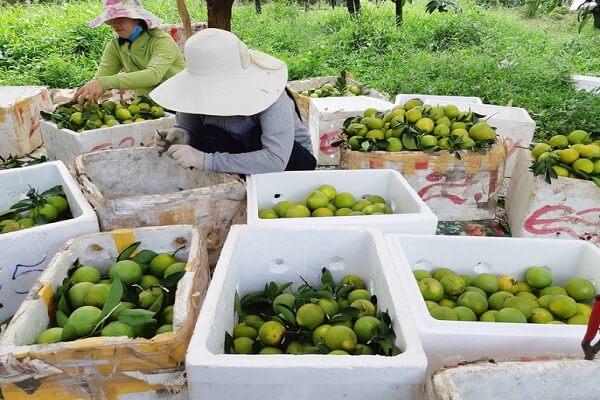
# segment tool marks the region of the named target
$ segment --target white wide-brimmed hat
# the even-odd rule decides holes
[[[264,110],[276,101],[284,91],[287,80],[287,66],[283,61],[264,53],[250,49],[234,34],[224,30],[209,28],[192,35],[186,42],[185,47],[186,66],[183,71],[167,80],[152,91],[149,96],[157,103],[167,109],[186,113],[223,116],[244,115],[254,115]]]
[[[139,0],[103,0],[104,8],[104,12],[89,23],[90,27],[95,28],[110,20],[123,17],[125,18],[138,19],[146,22],[148,29],[151,29],[157,27],[161,24],[161,20],[156,16],[143,8]]]

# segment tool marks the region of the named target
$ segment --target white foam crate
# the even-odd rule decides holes
[[[393,104],[389,102],[366,96],[358,96],[354,97],[343,97],[311,98],[309,110],[309,131],[313,147],[313,153],[317,159],[318,165],[339,165],[340,148],[331,146],[331,144],[340,140],[339,135],[342,131],[344,121],[349,117],[362,116],[363,112],[368,108],[374,108],[380,111],[387,111],[393,108]]]
[[[253,226],[236,226],[231,229],[202,307],[186,358],[186,366],[190,398],[218,400],[271,400],[310,399],[314,400],[361,399],[417,399],[422,393],[426,361],[406,307],[406,300],[395,273],[381,234],[376,230],[357,227],[292,227],[280,228]],[[357,274],[364,278],[369,290],[377,296],[380,309],[388,309],[397,338],[397,344],[403,352],[394,357],[376,356],[279,355],[268,356],[224,354],[224,331],[231,331],[235,325],[234,298],[236,291],[241,295],[264,288],[265,283],[293,281],[296,288],[301,283],[300,276],[315,284],[319,281],[322,267],[327,267],[338,281],[347,274]]]
[[[535,177],[529,169],[531,162],[531,152],[527,149],[519,149],[515,172],[511,180],[505,203],[508,220],[512,236],[519,237],[532,237],[556,239],[574,239],[585,240],[600,247],[600,189],[594,182],[580,179],[565,177],[558,177],[549,184],[541,176]]]
[[[457,106],[460,111],[472,111],[476,113],[484,115],[486,120],[491,126],[496,128],[497,134],[504,137],[507,148],[505,175],[506,178],[510,178],[516,163],[516,152],[519,147],[528,147],[533,138],[536,125],[526,110],[522,108],[501,106],[485,104],[464,103],[449,101],[428,101],[427,104],[436,105],[444,105],[453,104]]]
[[[145,146],[151,145],[153,134],[159,129],[172,127],[175,121],[174,114],[165,113],[165,117],[135,123],[118,125],[111,127],[84,131],[80,133],[67,129],[59,129],[55,123],[51,121],[42,120],[41,124],[45,147],[49,158],[55,160],[60,160],[69,165],[76,157],[82,154],[101,150]]]
[[[0,210],[4,210],[25,197],[31,186],[40,192],[62,184],[73,218],[66,220],[34,227],[27,229],[0,235],[0,253],[2,257],[0,264],[0,302],[3,306],[0,310],[0,322],[13,315],[38,277],[55,254],[67,240],[86,233],[98,232],[99,228],[96,216],[74,179],[70,175],[62,162],[47,162],[47,163],[11,170],[0,171]]]
[[[41,86],[1,86],[0,91],[0,156],[5,158],[12,154],[21,157],[33,151],[42,145],[42,136],[40,128],[40,111],[50,111],[52,107],[50,97],[46,88]]]
[[[485,400],[508,399],[543,399],[552,400],[576,399],[581,400],[598,398],[598,389],[595,382],[600,371],[600,361],[589,361],[581,359],[560,359],[556,360],[517,362],[480,363],[442,370],[436,373],[432,378],[431,390],[428,390],[428,400]]]
[[[486,357],[498,360],[525,357],[572,355],[584,357],[580,346],[586,327],[581,325],[556,325],[449,321],[437,320],[430,316],[412,272],[413,268],[431,270],[442,267],[450,268],[460,274],[474,274],[488,272],[497,275],[511,275],[520,280],[529,266],[547,266],[551,270],[555,285],[565,285],[570,278],[578,276],[588,277],[600,288],[600,249],[586,242],[558,240],[449,236],[426,236],[390,234],[385,237],[403,288],[408,298],[408,306],[411,311],[429,361],[430,371],[434,371],[445,365],[452,365],[464,361],[471,361]]]
[[[572,75],[571,78],[573,81],[575,88],[579,90],[584,90],[590,92],[595,91],[600,94],[600,87],[600,77],[587,76],[583,75]]]
[[[275,226],[283,226],[293,224],[316,226],[329,225],[355,225],[376,227],[386,232],[394,232],[428,234],[436,234],[437,218],[400,173],[395,170],[381,170],[332,170],[298,171],[253,175],[247,178],[247,198],[248,224],[257,224]],[[261,219],[257,216],[260,209],[271,208],[280,201],[286,200],[299,201],[304,199],[313,191],[323,184],[333,185],[340,192],[350,192],[356,198],[366,194],[376,194],[384,197],[394,214],[380,215],[295,218]]]
[[[419,94],[398,94],[395,99],[395,105],[404,105],[408,101],[412,99],[419,99],[424,102],[444,101],[455,102],[469,103],[478,104],[483,104],[482,100],[478,97],[472,96],[449,96],[441,95]]]

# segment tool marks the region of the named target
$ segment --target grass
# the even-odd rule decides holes
[[[309,12],[280,0],[264,5],[262,15],[257,15],[251,5],[235,6],[232,28],[250,46],[278,56],[289,64],[290,79],[337,74],[343,69],[349,69],[357,80],[393,96],[398,93],[424,93],[479,96],[487,103],[525,107],[538,123],[538,137],[553,133],[567,133],[573,129],[600,130],[600,96],[577,92],[572,87],[569,78],[572,73],[600,76],[600,34],[588,27],[579,36],[575,14],[558,14],[527,21],[519,9],[485,9],[469,3],[461,4],[464,10],[458,14],[425,14],[423,1],[407,7],[403,29],[394,28],[393,3],[388,2],[376,7],[365,4],[361,16],[353,21],[344,8],[317,7]],[[100,1],[83,0],[56,4],[38,4],[26,6],[5,6],[0,11],[0,84],[42,84],[54,87],[74,87],[86,82],[94,73],[104,44],[112,34],[107,26],[92,31],[86,25],[100,10]],[[147,0],[145,6],[169,23],[180,21],[173,1]],[[194,21],[206,20],[205,10],[189,7]]]

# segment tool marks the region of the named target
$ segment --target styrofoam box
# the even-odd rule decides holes
[[[292,227],[280,228],[253,226],[234,226],[229,234],[197,322],[186,357],[186,366],[190,398],[218,400],[279,400],[302,399],[323,400],[346,399],[414,399],[422,393],[426,361],[406,307],[406,300],[390,261],[381,233],[374,229],[355,227]],[[231,332],[235,325],[234,298],[236,291],[241,295],[264,288],[265,283],[292,281],[295,287],[302,283],[300,276],[313,284],[319,282],[322,267],[328,267],[336,281],[348,274],[357,274],[364,278],[368,288],[377,296],[379,308],[388,310],[397,339],[396,343],[403,352],[393,357],[375,356],[283,355],[224,355],[224,336],[226,331]]]
[[[144,146],[150,145],[154,133],[159,129],[172,127],[175,122],[174,114],[165,113],[165,117],[135,123],[119,125],[113,127],[90,130],[79,133],[68,129],[59,129],[54,122],[42,120],[41,123],[44,142],[49,158],[63,161],[68,164],[79,155],[86,153],[100,150]]]
[[[394,107],[392,103],[378,99],[366,96],[358,96],[354,97],[343,97],[311,98],[309,110],[309,131],[311,138],[313,148],[313,152],[319,165],[339,165],[340,148],[331,146],[331,144],[339,140],[339,135],[342,131],[342,127],[345,120],[350,117],[361,116],[366,108],[374,108],[380,111],[387,111]]]
[[[448,96],[440,95],[418,94],[398,94],[395,99],[395,105],[404,105],[408,101],[412,99],[419,99],[424,102],[446,101],[453,102],[471,103],[478,104],[483,104],[482,100],[478,97],[470,96]]]
[[[42,144],[42,136],[40,128],[40,111],[50,111],[52,107],[51,101],[46,88],[41,86],[1,86],[0,91],[0,156],[5,158],[12,154],[20,157],[32,152]]]
[[[572,75],[571,77],[576,89],[580,90],[584,90],[590,92],[595,91],[600,94],[600,81],[600,77],[596,77],[581,75]]]
[[[436,320],[429,313],[412,272],[415,269],[433,270],[444,266],[460,274],[475,274],[487,272],[497,275],[511,275],[520,280],[529,266],[545,266],[550,269],[554,280],[553,284],[564,286],[571,277],[587,277],[600,287],[600,249],[588,243],[579,241],[453,236],[425,236],[390,234],[385,237],[403,288],[408,298],[408,305],[411,311],[429,361],[430,371],[434,371],[445,365],[452,365],[464,361],[471,361],[486,357],[497,360],[552,355],[582,355],[580,344],[587,327],[580,325],[561,325],[471,322]]]
[[[559,359],[557,360],[518,362],[479,363],[451,368],[437,372],[432,378],[432,390],[428,391],[428,400],[492,400],[501,399],[526,400],[531,399],[560,400],[569,399],[576,400],[594,399],[598,398],[598,388],[595,382],[600,372],[600,360],[591,361],[580,359]]]
[[[600,189],[594,182],[575,178],[561,177],[553,179],[549,185],[541,176],[535,177],[528,167],[531,163],[531,152],[527,149],[519,149],[515,172],[511,181],[506,199],[506,210],[512,235],[520,237],[533,237],[555,239],[576,239],[585,240],[600,247]]]
[[[67,240],[86,233],[98,232],[99,228],[97,218],[75,181],[69,174],[62,162],[48,162],[47,163],[11,170],[0,171],[0,210],[4,210],[20,200],[24,199],[29,189],[34,187],[39,193],[61,184],[67,198],[73,218],[66,220],[34,227],[10,233],[0,235],[0,253],[3,257],[0,261],[0,302],[3,306],[0,310],[0,322],[12,316],[26,296],[28,291],[54,255]]]
[[[259,224],[277,226],[296,224],[315,226],[328,225],[355,225],[376,227],[386,232],[394,232],[428,234],[436,234],[437,218],[400,173],[393,170],[333,170],[299,171],[253,175],[247,178],[247,198],[248,224]],[[383,215],[352,216],[264,219],[258,217],[259,210],[272,207],[280,201],[286,200],[299,201],[304,199],[313,191],[323,184],[333,185],[338,192],[350,192],[356,199],[368,193],[383,196],[394,214]]]
[[[507,151],[505,173],[505,178],[510,178],[516,162],[516,151],[518,147],[528,147],[533,138],[536,125],[534,121],[525,109],[521,108],[482,104],[464,103],[449,101],[428,101],[427,104],[436,105],[444,105],[453,104],[457,106],[460,111],[472,111],[476,113],[484,115],[487,122],[496,129],[497,134],[504,137],[507,145]]]

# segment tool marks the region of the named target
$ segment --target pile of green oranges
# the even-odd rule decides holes
[[[20,201],[14,204],[8,209],[0,213],[0,234],[5,234],[41,225],[71,218],[69,204],[64,194],[61,186],[57,186],[40,194],[33,188],[28,191],[27,198]]]
[[[368,95],[370,90],[365,87],[347,83],[347,79],[352,75],[345,71],[342,71],[335,83],[326,83],[317,88],[313,88],[300,92],[301,95],[313,98],[329,97],[350,96]]]
[[[440,268],[431,273],[425,270],[417,269],[413,271],[423,298],[432,317],[441,320],[524,323],[549,324],[587,324],[592,310],[590,304],[596,293],[596,289],[591,281],[584,277],[576,277],[569,280],[564,287],[553,284],[553,278],[549,269],[541,266],[535,266],[527,269],[521,282],[511,275],[496,276],[490,273],[481,273],[474,276],[468,275],[460,275],[447,268]]]
[[[356,275],[347,275],[336,284],[328,271],[324,269],[320,287],[313,287],[306,283],[300,286],[297,291],[287,291],[292,282],[281,285],[271,282],[265,286],[265,290],[251,293],[236,299],[236,309],[240,322],[233,328],[233,335],[226,333],[226,352],[232,354],[250,354],[273,355],[279,354],[382,355],[389,356],[399,354],[400,350],[395,344],[395,335],[391,326],[391,320],[388,314],[377,309],[377,299],[367,288],[362,278]]]
[[[442,150],[454,152],[461,150],[472,150],[484,153],[496,139],[496,132],[481,116],[472,112],[462,112],[454,105],[438,106],[424,105],[420,99],[411,99],[403,105],[397,106],[386,112],[380,112],[374,108],[370,108],[364,111],[363,115],[347,119],[343,125],[342,139],[351,150],[366,151],[380,151],[397,152],[407,150],[419,150],[430,153]]]
[[[147,97],[138,97],[128,103],[119,103],[112,101],[106,101],[99,104],[91,102],[87,102],[83,104],[73,104],[60,106],[51,114],[42,112],[43,117],[56,123],[59,129],[66,128],[78,132],[89,130],[106,128],[124,124],[130,124],[164,117],[165,113],[162,107],[153,102]]]
[[[580,130],[576,130],[566,135],[554,135],[548,141],[538,143],[532,146],[531,153],[534,161],[530,169],[533,171],[534,175],[546,175],[547,181],[551,178],[564,177],[575,178],[594,181],[600,187],[600,139],[593,140],[592,135],[586,131]]]
[[[138,337],[150,338],[159,334],[173,331],[173,317],[176,285],[185,272],[186,263],[175,258],[173,254],[163,253],[159,254],[145,248],[132,257],[123,257],[124,252],[110,268],[107,275],[103,275],[98,268],[87,265],[78,265],[69,271],[69,275],[58,289],[56,297],[57,311],[51,318],[50,327],[39,334],[35,343],[46,344],[67,341],[93,336],[122,336],[131,338]],[[133,253],[130,246],[128,252]]]
[[[376,215],[391,214],[392,212],[389,206],[384,198],[378,195],[367,194],[357,199],[351,193],[345,192],[338,193],[335,187],[328,185],[321,185],[314,191],[309,194],[306,199],[298,202],[287,200],[280,201],[272,208],[259,210],[259,218],[264,219],[289,218],[322,217],[345,216]]]

